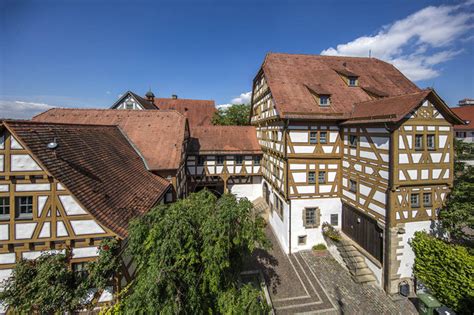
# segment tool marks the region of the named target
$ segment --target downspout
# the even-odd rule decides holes
[[[390,292],[391,264],[391,259],[390,259],[392,247],[391,240],[392,209],[392,190],[394,186],[394,166],[393,168],[395,149],[395,138],[399,134],[395,135],[395,130],[391,131],[385,124],[385,129],[390,132],[389,161],[389,182],[387,190],[387,195],[386,199],[387,203],[386,224],[384,234],[384,241],[385,249],[383,257],[382,268],[382,275],[383,273],[382,282],[382,286],[386,292]],[[398,140],[397,145],[398,147]]]
[[[291,222],[292,224],[291,217],[291,202],[288,196],[288,169],[287,148],[287,129],[289,124],[289,120],[287,119],[284,123],[283,135],[284,137],[283,141],[284,145],[284,149],[285,169],[285,196],[287,203],[288,201],[289,209],[289,240],[289,245],[288,250],[289,248],[289,254],[291,254],[291,240],[292,242],[291,235]]]

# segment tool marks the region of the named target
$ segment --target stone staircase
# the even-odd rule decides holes
[[[269,219],[269,214],[270,210],[264,198],[260,197],[252,201],[254,208],[256,211],[256,213],[264,218],[267,223]]]
[[[339,243],[338,250],[343,260],[351,274],[357,283],[365,284],[370,285],[376,285],[377,281],[375,276],[372,271],[367,265],[363,256],[357,249],[350,240],[343,238]]]

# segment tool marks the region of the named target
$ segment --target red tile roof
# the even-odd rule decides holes
[[[262,67],[267,83],[271,91],[279,115],[283,118],[306,115],[319,116],[347,117],[352,112],[353,104],[368,101],[372,99],[364,89],[376,90],[389,96],[393,96],[418,92],[421,90],[392,65],[374,58],[342,57],[274,53],[270,53],[266,57]],[[328,108],[317,105],[308,88],[316,87],[331,95],[331,104]],[[358,76],[358,87],[349,87],[340,76],[342,72]]]
[[[459,116],[462,120],[466,121],[466,125],[456,125],[455,128],[457,130],[474,130],[474,105],[468,105],[460,107],[452,108],[451,109],[452,111]]]
[[[128,225],[131,220],[145,213],[158,203],[171,185],[168,181],[147,171],[142,159],[117,126],[101,126],[45,123],[25,121],[4,121],[3,126],[7,128],[26,146],[53,177],[60,181],[99,222],[122,237],[126,237]],[[54,150],[47,148],[47,144],[55,138],[58,145]]]
[[[208,126],[204,127],[196,127],[192,129],[192,136],[188,151],[189,153],[212,154],[262,154],[261,148],[257,140],[255,127],[251,126]]]
[[[154,104],[161,110],[175,110],[181,113],[187,118],[189,123],[191,127],[198,126],[205,126],[212,125],[211,120],[213,116],[216,111],[215,103],[211,100],[202,100],[165,98],[154,98]]]
[[[77,123],[103,125],[118,125],[137,148],[145,159],[148,167],[151,171],[178,169],[180,165],[181,161],[184,140],[187,133],[186,121],[185,117],[176,111],[160,110],[115,110],[111,109],[107,110],[91,109],[66,109],[54,108],[38,115],[33,118],[34,121],[65,123]]]
[[[376,122],[399,122],[419,106],[422,104],[425,99],[429,99],[434,104],[447,120],[453,123],[459,123],[459,119],[439,97],[432,89],[426,89],[418,92],[397,96],[382,98],[355,104],[349,119],[341,124],[375,123]]]

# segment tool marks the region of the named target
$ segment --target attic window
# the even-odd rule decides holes
[[[358,78],[353,76],[349,77],[348,78],[348,85],[351,86],[357,86],[358,84]]]
[[[319,105],[322,106],[329,106],[330,104],[330,99],[329,95],[321,95],[319,98]]]

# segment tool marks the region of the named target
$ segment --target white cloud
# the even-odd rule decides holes
[[[241,93],[239,97],[234,98],[231,100],[231,104],[249,104],[251,101],[252,92],[250,90],[249,92]]]
[[[472,8],[474,2],[472,0],[459,5],[429,6],[414,13],[405,18],[383,27],[376,35],[359,37],[352,41],[332,47],[322,51],[321,55],[368,56],[370,49],[372,56],[392,63],[401,71],[411,79],[416,81],[434,78],[440,74],[436,66],[451,59],[463,50],[453,48],[463,40],[462,36],[469,30],[473,29],[473,22],[474,14]]]
[[[53,107],[53,106],[43,103],[28,102],[18,101],[0,100],[0,117],[3,118],[28,119],[32,118],[33,116],[49,109]]]

